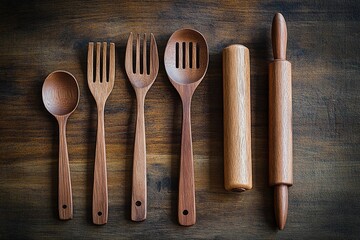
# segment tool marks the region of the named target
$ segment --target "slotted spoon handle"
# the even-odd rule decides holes
[[[178,218],[180,225],[186,226],[190,226],[195,224],[196,220],[195,199],[194,169],[193,162],[192,138],[191,129],[191,120],[190,116],[191,104],[191,100],[187,101],[183,101],[183,115],[182,130],[181,153],[180,165],[179,188]]]

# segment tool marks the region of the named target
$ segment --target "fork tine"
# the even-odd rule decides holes
[[[89,42],[88,49],[87,67],[87,71],[88,83],[92,83],[93,81],[93,56],[94,44],[93,42]]]
[[[98,42],[96,44],[96,75],[95,82],[100,82],[100,50],[101,44],[102,43]]]
[[[115,77],[115,45],[114,43],[110,43],[110,50],[109,67],[109,81],[110,83],[114,83]]]
[[[154,36],[151,32],[150,49],[150,74],[157,74],[159,68],[159,64],[158,53],[156,41]]]
[[[107,60],[107,43],[105,42],[103,42],[103,46],[102,59],[103,57],[102,61],[103,65],[102,66],[102,80],[100,81],[104,82],[107,82],[107,67],[106,69],[107,62],[106,64]]]
[[[146,75],[147,75],[147,57],[146,52],[147,48],[146,35],[144,32],[143,47],[143,74]]]
[[[134,73],[133,64],[133,33],[131,32],[129,36],[126,48],[125,66],[126,70],[128,74],[133,73]]]
[[[137,34],[136,47],[136,70],[135,72],[139,74],[140,74],[140,34]]]

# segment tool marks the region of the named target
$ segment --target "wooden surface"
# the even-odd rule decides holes
[[[252,165],[251,142],[251,105],[250,101],[251,97],[250,86],[250,58],[249,49],[242,45],[238,44],[233,44],[223,50],[222,56],[223,60],[223,100],[224,142],[224,186],[226,190],[231,191],[240,192],[252,189]]]
[[[143,238],[164,239],[174,238],[233,239],[331,239],[340,238],[355,239],[360,237],[360,109],[360,57],[360,3],[354,0],[344,1],[247,1],[129,2],[35,1],[1,1],[0,6],[0,135],[0,239],[76,238],[87,239]],[[268,64],[272,60],[271,37],[272,16],[278,11],[282,12],[287,22],[288,34],[287,59],[292,62],[293,98],[294,185],[289,190],[289,213],[285,229],[277,232],[273,209],[273,189],[268,186]],[[168,79],[163,64],[163,55],[167,41],[173,32],[183,26],[198,29],[207,38],[210,54],[209,71],[193,96],[192,112],[192,126],[195,172],[197,219],[196,225],[186,228],[177,224],[177,205],[182,114],[180,98]],[[222,48],[235,43],[243,44],[250,49],[253,170],[253,189],[239,194],[228,192],[224,189],[223,174],[223,141]],[[153,32],[157,41],[160,60],[159,76],[147,95],[145,106],[147,145],[148,214],[145,222],[135,223],[130,220],[132,164],[136,106],[135,92],[126,77],[124,63],[126,41],[130,32]],[[97,114],[95,102],[87,86],[86,73],[87,45],[89,41],[110,41],[116,44],[116,79],[113,91],[106,104],[105,113],[109,198],[109,220],[105,226],[93,226],[91,212]],[[73,194],[74,214],[71,221],[59,221],[57,206],[58,142],[58,128],[56,120],[47,112],[42,102],[41,89],[45,77],[55,69],[63,69],[73,73],[79,83],[81,94],[79,105],[67,122],[67,137]]]

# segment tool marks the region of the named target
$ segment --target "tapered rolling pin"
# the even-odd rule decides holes
[[[291,63],[286,60],[287,34],[286,22],[283,16],[279,12],[273,17],[272,30],[272,41],[274,60],[269,67],[269,180],[270,186],[274,186],[274,198],[275,216],[279,229],[284,229],[287,217],[288,209],[288,189],[293,183],[293,171],[292,132],[292,98]]]
[[[252,171],[251,148],[251,119],[250,96],[250,70],[249,49],[242,45],[231,45],[223,50],[223,84],[224,106],[224,177],[225,189],[229,191],[241,192],[252,188]]]

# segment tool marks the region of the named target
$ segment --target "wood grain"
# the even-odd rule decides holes
[[[136,54],[135,65],[134,67],[133,54],[133,33],[130,33],[126,48],[125,65],[125,69],[128,77],[136,93],[137,105],[137,111],[135,137],[134,148],[133,167],[132,190],[131,213],[131,219],[134,221],[142,221],[146,219],[147,211],[147,190],[146,167],[146,151],[145,128],[144,103],[147,92],[153,84],[157,76],[159,68],[159,60],[157,47],[154,35],[150,33],[150,46],[149,53],[147,53],[147,41],[146,34],[143,35],[142,56],[142,62],[140,57],[140,34],[137,34],[135,56]],[[147,59],[147,54],[149,54],[149,59]],[[143,63],[141,68],[140,62]],[[148,65],[150,69],[146,69]]]
[[[59,146],[58,181],[58,204],[59,218],[62,220],[68,220],[73,218],[73,208],[72,193],[70,172],[68,151],[66,137],[66,126],[69,116],[74,112],[78,105],[80,96],[78,83],[74,76],[70,73],[62,70],[58,70],[49,74],[45,80],[42,89],[42,98],[46,109],[55,117],[58,122],[59,128]]]
[[[98,42],[96,44],[96,56],[94,59],[94,43],[90,41],[88,48],[87,68],[88,72],[87,76],[89,88],[96,102],[98,117],[95,154],[94,173],[93,196],[92,210],[93,222],[94,224],[101,225],[106,224],[108,220],[108,194],[107,173],[106,156],[105,133],[105,125],[104,118],[105,104],[109,96],[113,89],[115,78],[115,47],[114,43],[110,43],[109,58],[109,68],[107,68],[107,42],[102,43]],[[94,76],[94,64],[95,66],[95,79]],[[102,68],[100,68],[101,62],[102,62]],[[102,48],[102,54],[101,53],[101,46]],[[102,61],[100,61],[101,57],[102,56]]]
[[[181,142],[180,165],[179,186],[178,219],[180,225],[187,226],[193,226],[196,222],[195,192],[194,173],[194,163],[192,143],[191,120],[191,103],[193,94],[205,75],[208,67],[209,58],[207,42],[201,33],[192,29],[179,29],[172,34],[166,46],[164,58],[164,63],[167,74],[172,84],[178,92],[182,102],[183,115],[182,122],[182,135]]]
[[[67,146],[66,137],[66,127],[67,117],[61,116],[57,118],[59,125],[59,168],[58,199],[59,219],[63,220],[73,219],[73,206],[72,195],[71,182],[69,162]]]
[[[0,1],[0,189],[0,239],[7,239],[216,239],[357,239],[360,234],[360,148],[360,110],[360,89],[359,0],[340,1],[212,1],[77,1],[5,1]],[[268,65],[273,59],[270,28],[275,12],[280,12],[286,17],[288,33],[287,58],[292,64],[293,126],[293,187],[289,188],[289,211],[286,227],[283,231],[277,231],[274,213],[273,187],[269,187],[268,140]],[[199,30],[207,39],[210,54],[208,72],[192,97],[191,115],[196,193],[197,223],[189,228],[178,226],[177,218],[178,188],[182,117],[181,99],[166,75],[163,59],[166,43],[172,33],[183,26]],[[229,193],[224,189],[223,144],[223,111],[222,52],[225,47],[235,43],[244,44],[250,51],[251,118],[253,189],[240,194]],[[146,222],[137,223],[131,222],[131,195],[133,148],[136,118],[136,96],[124,69],[125,47],[130,32],[153,32],[156,38],[160,61],[158,77],[145,98],[145,116],[147,152],[147,169],[148,213]],[[108,179],[109,216],[107,225],[97,227],[92,222],[92,196],[97,120],[96,104],[87,85],[87,48],[90,41],[116,43],[116,81],[105,107],[105,126]],[[72,221],[59,221],[58,216],[58,126],[56,120],[44,108],[41,97],[41,87],[46,76],[55,69],[64,69],[72,73],[78,80],[81,96],[78,108],[70,117],[67,124],[67,137],[73,195],[74,215]]]
[[[252,188],[251,133],[251,116],[250,93],[250,61],[249,50],[243,45],[236,44],[226,47],[223,51],[223,72],[224,118],[224,179],[225,189],[229,191],[241,192]]]
[[[269,67],[269,180],[270,186],[274,186],[274,200],[275,216],[279,229],[284,230],[288,213],[288,187],[293,185],[293,160],[292,105],[292,95],[291,66],[290,62],[286,61],[287,31],[286,21],[281,13],[275,13],[273,20],[271,30],[274,60]]]
[[[292,92],[291,69],[291,63],[287,61],[275,61],[269,65],[269,152],[269,182],[270,186],[281,184],[292,185],[293,183],[293,170],[292,123]]]

